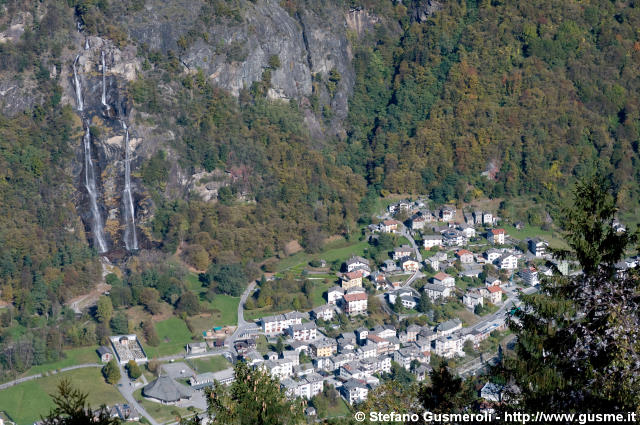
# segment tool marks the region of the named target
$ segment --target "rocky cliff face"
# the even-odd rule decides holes
[[[146,155],[149,148],[144,146],[143,138],[138,134],[138,127],[132,123],[134,113],[127,95],[127,82],[135,79],[140,66],[136,48],[132,45],[121,50],[109,41],[98,37],[83,38],[79,33],[75,38],[77,59],[76,69],[84,107],[79,111],[72,67],[74,56],[69,54],[60,74],[59,81],[63,89],[62,104],[68,103],[76,110],[78,131],[74,138],[76,158],[70,171],[78,191],[76,206],[88,232],[92,231],[89,224],[92,220],[88,197],[84,184],[84,155],[81,126],[89,125],[91,129],[91,159],[95,171],[97,199],[101,217],[104,223],[104,231],[110,256],[116,258],[123,253],[124,247],[122,237],[125,226],[123,212],[123,196],[125,160],[125,147],[123,122],[127,123],[130,134],[129,147],[132,173],[131,186],[139,232],[144,229],[151,213],[151,203],[135,172]],[[142,233],[140,238],[142,247],[151,245],[148,236]],[[102,102],[103,80],[102,57],[104,51],[104,84],[106,107]]]
[[[277,0],[239,1],[233,14],[217,16],[205,23],[199,21],[199,14],[205,14],[207,3],[199,1],[192,2],[148,0],[143,11],[130,15],[123,24],[127,29],[131,38],[153,50],[178,52],[183,65],[189,70],[202,69],[216,84],[237,96],[243,88],[250,88],[253,83],[261,81],[272,57],[278,57],[280,66],[271,72],[271,83],[267,94],[272,98],[298,101],[307,111],[307,123],[314,135],[320,136],[324,133],[342,134],[341,122],[347,115],[348,101],[354,82],[354,74],[351,64],[352,55],[346,35],[348,17],[342,9],[328,5],[319,12],[306,9],[291,13],[281,7]],[[328,79],[332,70],[339,80],[335,86]],[[191,37],[187,47],[181,40]],[[194,28],[198,28],[199,34],[193,38]]]

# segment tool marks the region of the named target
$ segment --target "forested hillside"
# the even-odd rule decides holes
[[[350,140],[344,146],[349,163],[379,189],[401,193],[431,192],[435,200],[444,200],[491,196],[511,198],[520,195],[539,194],[549,200],[555,200],[573,178],[598,166],[611,176],[621,194],[622,206],[630,208],[636,204],[638,175],[638,81],[640,46],[637,31],[640,13],[633,1],[446,1],[441,10],[422,23],[410,20],[405,7],[399,4],[395,10],[405,30],[399,40],[385,33],[372,35],[375,46],[360,43],[354,63],[358,77],[349,115]],[[480,175],[489,170],[489,180]]]
[[[184,265],[200,271],[242,266],[246,277],[256,277],[259,263],[276,255],[285,256],[284,246],[293,239],[312,252],[331,234],[351,235],[360,217],[371,213],[377,197],[391,193],[429,194],[436,203],[498,197],[504,201],[499,215],[507,219],[516,199],[536,198],[536,208],[551,215],[575,178],[600,167],[613,183],[624,212],[635,217],[639,197],[638,182],[640,11],[635,1],[362,0],[204,0],[191,2],[146,0],[0,0],[0,299],[15,309],[0,312],[1,365],[16,371],[57,358],[64,346],[97,343],[108,331],[106,322],[76,321],[64,305],[102,280],[96,247],[92,247],[81,178],[83,124],[75,106],[71,67],[82,51],[90,65],[100,57],[100,47],[84,47],[89,38],[109,50],[113,76],[108,99],[118,97],[132,133],[141,142],[132,162],[138,228],[144,255],[132,257],[114,237],[107,256],[123,271],[110,279],[124,300],[115,307],[143,304],[150,312],[159,300],[176,307],[186,290]],[[121,182],[112,116],[91,111],[90,130],[103,191]],[[117,234],[119,198],[104,200],[103,214],[117,224],[108,230]],[[98,67],[89,68],[84,78],[88,92],[99,93]],[[211,199],[202,197],[202,187],[215,187]],[[177,253],[183,265],[165,265]],[[269,32],[280,25],[288,30],[282,34]]]

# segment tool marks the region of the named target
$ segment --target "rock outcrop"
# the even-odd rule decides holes
[[[199,23],[206,29],[185,46],[181,43],[197,25],[198,13],[206,4],[201,1],[190,1],[181,8],[183,1],[147,0],[144,11],[129,16],[124,24],[131,38],[153,50],[174,51],[188,70],[202,69],[215,84],[237,96],[243,88],[249,89],[253,83],[261,81],[272,57],[278,57],[280,66],[271,72],[269,97],[298,101],[303,107],[318,103],[325,108],[317,108],[307,115],[307,123],[313,133],[323,132],[342,134],[341,122],[347,116],[348,100],[356,78],[351,64],[352,54],[346,35],[347,15],[345,11],[328,3],[317,9],[305,8],[292,14],[281,7],[278,0],[239,1],[240,6],[234,16],[216,18],[205,24]],[[340,77],[334,88],[329,80],[331,70]]]

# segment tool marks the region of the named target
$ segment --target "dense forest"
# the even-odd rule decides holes
[[[80,120],[63,98],[60,71],[69,65],[78,22],[86,34],[103,37],[122,47],[135,45],[142,69],[126,88],[127,100],[146,122],[177,136],[144,159],[137,173],[153,205],[153,216],[145,228],[153,253],[122,265],[123,275],[109,277],[114,289],[111,301],[116,308],[141,304],[151,313],[160,301],[179,309],[180,300],[188,304],[184,265],[164,265],[166,257],[179,252],[186,265],[203,273],[217,291],[237,295],[240,281],[222,282],[220,270],[237,272],[233,276],[256,278],[263,260],[280,254],[292,239],[312,251],[329,235],[341,234],[350,237],[360,219],[371,214],[379,197],[391,193],[428,194],[434,202],[467,202],[484,198],[503,199],[501,215],[510,219],[515,205],[534,199],[540,214],[554,214],[573,180],[594,169],[600,169],[615,188],[622,211],[634,218],[639,194],[638,152],[640,13],[634,1],[489,1],[455,0],[439,2],[375,0],[318,2],[291,0],[279,2],[293,17],[305,9],[339,8],[345,12],[364,9],[377,19],[361,33],[348,31],[355,81],[342,137],[328,132],[321,138],[305,127],[305,116],[315,114],[327,127],[333,118],[329,97],[345,80],[335,68],[313,77],[314,92],[307,98],[283,102],[268,97],[273,72],[284,65],[277,56],[270,57],[260,79],[234,96],[217,86],[201,71],[185,72],[180,55],[204,35],[199,32],[213,20],[240,21],[252,2],[237,0],[206,0],[200,20],[178,41],[179,50],[156,50],[136,43],[120,23],[119,15],[142,11],[146,1],[72,0],[23,1],[0,0],[0,30],[6,30],[12,17],[27,11],[35,16],[17,41],[0,43],[0,75],[33,85],[34,105],[17,114],[0,116],[0,299],[16,308],[0,310],[0,365],[15,371],[58,358],[64,346],[94,344],[105,336],[107,323],[97,320],[75,321],[73,313],[63,305],[101,280],[101,265],[84,232],[71,170],[78,161],[76,150],[82,135]],[[188,174],[200,171],[230,170],[234,178],[211,203],[176,187],[169,172],[175,163]],[[241,47],[230,45],[226,53],[233,60],[242,60]],[[123,329],[121,316],[110,325],[113,331]],[[435,7],[429,15],[420,11],[426,2]]]

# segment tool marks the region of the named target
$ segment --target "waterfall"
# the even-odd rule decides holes
[[[108,110],[109,108],[106,101],[106,79],[105,72],[106,74],[105,56],[104,51],[101,51],[102,74],[102,91],[101,102],[104,107]]]
[[[90,45],[88,37],[86,38],[85,39],[85,44],[84,48],[85,50],[89,50],[90,49]]]
[[[126,249],[130,251],[139,249],[136,235],[135,220],[135,215],[134,204],[132,199],[130,177],[130,164],[129,141],[129,132],[126,123],[122,120],[122,125],[125,131],[125,182],[123,194],[125,226],[124,239]]]
[[[97,195],[94,168],[91,156],[91,148],[90,143],[91,139],[89,123],[85,121],[85,134],[83,138],[85,165],[85,187],[89,195],[90,201],[90,205],[92,216],[92,224],[95,241],[99,252],[103,253],[107,251],[107,247],[104,235],[102,219],[97,204]]]
[[[75,60],[73,64],[73,74],[75,90],[76,94],[77,110],[81,112],[83,111],[84,107],[82,96],[80,80],[77,73],[76,65],[79,59],[79,55],[77,55]]]

